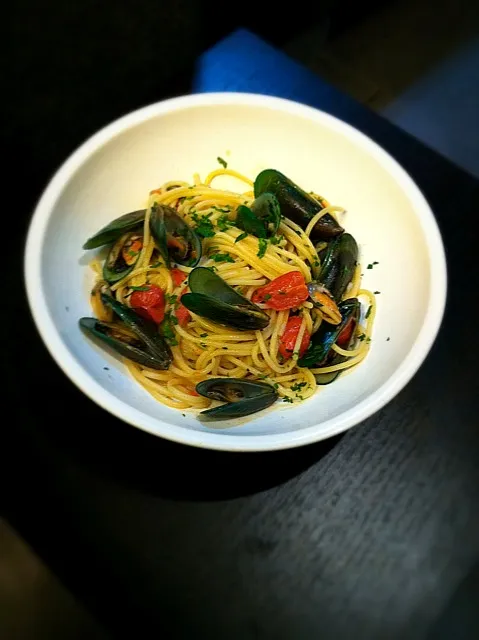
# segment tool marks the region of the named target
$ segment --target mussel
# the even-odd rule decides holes
[[[201,241],[196,233],[173,208],[162,204],[154,203],[151,210],[150,219],[150,229],[156,241],[158,249],[167,267],[170,267],[170,259],[179,264],[192,267],[198,263],[201,257],[202,249]]]
[[[84,243],[83,249],[88,250],[112,243],[128,232],[140,229],[145,217],[146,209],[135,211],[125,214],[114,220],[104,227]]]
[[[323,322],[316,333],[312,337],[309,348],[306,352],[298,361],[298,366],[303,367],[312,368],[324,366],[338,362],[344,357],[337,354],[332,348],[345,328],[350,325],[347,323],[353,323],[351,332],[351,336],[345,348],[349,349],[354,340],[355,328],[359,318],[360,308],[360,304],[358,298],[352,298],[344,301],[339,304],[339,310],[341,315],[341,319],[340,323],[333,325],[327,322]],[[337,377],[336,374],[332,377],[327,374],[321,374],[320,378],[321,382],[317,379],[319,384],[327,384]],[[336,356],[339,356],[340,360],[336,360]]]
[[[261,329],[267,326],[269,322],[269,316],[256,305],[238,293],[210,269],[203,267],[197,267],[190,272],[188,283],[191,293],[182,294],[181,302],[190,311],[220,324],[243,330],[250,330]]]
[[[104,306],[110,307],[120,321],[106,322],[101,321],[96,318],[84,317],[79,320],[80,327],[104,343],[122,356],[140,364],[154,369],[167,370],[172,360],[170,348],[159,334],[155,325],[140,317],[135,311],[106,294],[102,293],[101,300]]]
[[[308,288],[313,304],[320,308],[326,320],[332,324],[337,324],[342,320],[338,305],[354,275],[358,257],[358,246],[353,236],[345,233],[330,241],[325,251],[318,280],[309,283]]]
[[[124,233],[112,246],[103,265],[103,277],[109,283],[113,283],[127,276],[134,268],[138,260],[143,244],[143,235],[141,230]]]
[[[257,176],[254,185],[254,193],[256,198],[267,192],[272,193],[278,200],[282,214],[305,229],[310,221],[324,206],[312,196],[308,194],[280,172],[272,169],[266,169]],[[343,233],[343,229],[330,214],[325,214],[315,225],[310,234],[311,241],[328,240]]]
[[[226,404],[202,411],[201,416],[214,420],[229,419],[243,417],[255,413],[273,404],[278,396],[276,391],[272,385],[263,382],[232,378],[214,378],[196,384],[196,392],[205,397],[225,402]]]
[[[281,220],[281,212],[279,203],[277,199],[273,194],[266,192],[258,196],[253,202],[250,207],[244,205],[240,205],[237,210],[236,226],[250,234],[260,238],[265,238],[277,234]]]

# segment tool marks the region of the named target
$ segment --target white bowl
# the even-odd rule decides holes
[[[194,95],[167,100],[129,114],[98,132],[73,153],[50,182],[33,215],[26,246],[25,271],[28,298],[37,327],[52,356],[76,385],[95,402],[119,418],[156,435],[190,445],[234,451],[272,450],[298,446],[324,439],[352,427],[384,406],[406,385],[426,357],[439,329],[445,304],[446,274],[444,251],[437,225],[426,201],[410,177],[383,149],[352,127],[320,111],[291,101],[258,95],[226,93]],[[371,351],[362,364],[318,392],[313,398],[297,406],[279,405],[233,428],[207,427],[190,414],[168,408],[157,402],[129,376],[121,364],[86,338],[77,325],[79,317],[91,314],[88,297],[92,276],[81,244],[99,228],[118,215],[142,207],[149,191],[166,180],[190,180],[194,171],[204,175],[217,166],[217,156],[227,157],[230,167],[252,177],[268,166],[280,170],[307,190],[314,190],[348,210],[343,223],[359,242],[366,287],[380,291]],[[377,260],[373,270],[365,266]]]

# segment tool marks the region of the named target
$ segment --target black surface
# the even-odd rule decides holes
[[[16,206],[10,219],[12,257],[8,259],[3,295],[4,306],[3,359],[8,376],[3,403],[14,410],[2,419],[2,508],[10,521],[73,592],[117,635],[143,636],[149,624],[166,637],[191,638],[343,639],[426,638],[457,588],[479,557],[479,421],[477,416],[478,360],[477,322],[473,308],[477,270],[476,235],[470,231],[479,209],[478,182],[374,115],[316,80],[322,106],[372,135],[408,169],[430,200],[445,236],[449,264],[450,290],[446,317],[438,339],[424,366],[403,392],[382,411],[339,439],[288,452],[236,455],[195,450],[156,439],[115,420],[81,395],[52,362],[32,329],[19,280],[20,252],[30,207],[50,173],[84,136],[102,123],[169,91],[134,81],[112,100],[107,91],[91,96],[88,83],[99,83],[109,64],[105,63],[82,77],[75,66],[68,68],[81,98],[76,105],[71,87],[58,88],[54,101],[37,77],[35,99],[10,114],[11,167],[23,186],[14,192]],[[468,587],[460,597],[469,613],[476,608]],[[231,88],[239,88],[248,78],[232,76]],[[42,105],[42,117],[37,119],[34,104]],[[248,86],[256,90],[251,74]]]

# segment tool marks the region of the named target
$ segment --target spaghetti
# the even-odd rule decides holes
[[[314,243],[311,234],[319,220],[328,215],[336,220],[344,209],[330,205],[319,196],[314,196],[323,207],[310,220],[305,228],[287,217],[282,217],[275,235],[265,239],[246,232],[235,224],[238,206],[251,207],[255,199],[253,181],[235,171],[226,168],[213,171],[202,181],[196,174],[193,184],[171,180],[150,193],[141,233],[141,249],[128,251],[135,259],[134,266],[115,281],[109,280],[110,295],[131,309],[138,292],[162,291],[164,296],[160,329],[171,350],[172,361],[167,370],[157,370],[125,358],[125,363],[132,376],[157,400],[173,408],[199,410],[211,406],[211,400],[198,394],[195,389],[199,382],[218,377],[260,380],[272,385],[283,402],[297,403],[310,397],[317,391],[317,375],[335,373],[359,364],[368,354],[376,309],[375,296],[361,287],[361,267],[357,264],[342,299],[358,298],[370,304],[367,313],[353,328],[353,334],[346,346],[334,343],[332,347],[333,360],[314,367],[299,366],[303,350],[325,321],[325,307],[309,297],[291,308],[271,308],[267,294],[257,296],[279,278],[297,272],[307,285],[313,283],[321,271],[320,256],[323,245]],[[194,267],[178,264],[171,270],[162,258],[150,228],[150,218],[156,206],[170,206],[200,236],[202,247],[201,266],[208,268],[248,300],[254,302],[268,317],[268,325],[262,329],[242,330],[221,323],[189,311],[181,304],[181,297],[188,291],[187,278]],[[227,191],[213,186],[219,176],[233,177],[247,186],[244,192]],[[102,266],[96,258],[92,264],[98,282],[102,281]],[[91,297],[95,315],[99,317],[98,298]],[[291,333],[289,348],[285,348],[285,335]]]

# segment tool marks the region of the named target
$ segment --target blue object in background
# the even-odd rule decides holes
[[[198,62],[192,90],[197,93],[225,91],[257,93],[287,98],[326,110],[331,100],[331,92],[335,93],[335,107],[337,111],[337,91],[308,69],[297,63],[284,53],[276,49],[249,31],[243,29],[236,31],[203,54]],[[345,96],[345,101],[351,100]]]

